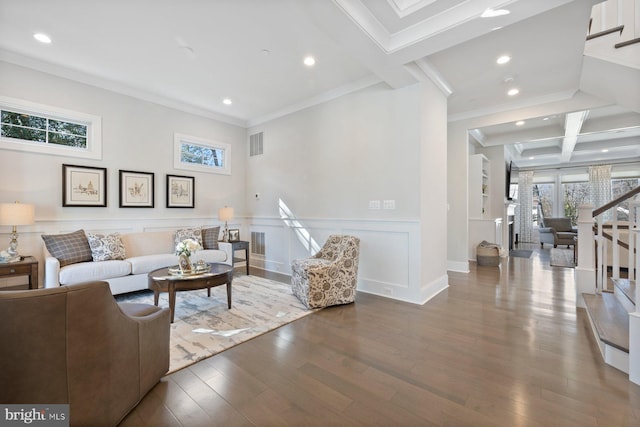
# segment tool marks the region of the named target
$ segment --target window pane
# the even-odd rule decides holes
[[[49,143],[54,144],[82,148],[86,148],[87,144],[86,137],[67,134],[64,134],[49,132]]]
[[[629,178],[627,179],[614,179],[611,181],[612,185],[612,192],[613,200],[621,196],[635,188],[639,185],[639,178]],[[629,203],[633,198],[626,200],[619,205],[617,209],[618,215],[618,220],[627,221],[629,220]]]
[[[49,126],[48,130],[55,132],[76,135],[86,137],[87,133],[87,126],[79,124],[71,123],[57,120],[49,119]]]
[[[3,110],[2,112],[1,119],[3,124],[8,124],[38,129],[46,129],[46,119],[42,117],[35,116],[24,114],[17,113]]]
[[[539,206],[544,217],[553,217],[554,184],[533,184],[533,225],[537,226],[539,225],[538,210]]]
[[[18,139],[28,141],[40,142],[45,143],[46,141],[46,132],[43,130],[39,130],[21,127],[5,124],[3,124],[1,128],[1,136],[4,137]]]
[[[224,163],[224,150],[201,146],[193,144],[189,144],[183,143],[181,146],[181,162],[203,165],[213,167],[223,167]]]
[[[589,189],[589,182],[579,182],[577,183],[568,183],[562,184],[563,189],[564,211],[564,216],[570,218],[572,222],[572,225],[577,225],[578,207],[582,204],[590,204]]]

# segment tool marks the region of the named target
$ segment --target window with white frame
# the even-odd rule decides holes
[[[100,117],[53,107],[5,97],[0,97],[0,149],[5,149],[92,159],[101,159],[102,155],[101,144],[101,121]]]
[[[223,143],[177,133],[174,136],[174,168],[183,170],[187,170],[223,174],[231,174],[231,148],[230,144]]]
[[[638,187],[640,184],[640,178],[620,178],[611,180],[612,186],[612,199],[615,199]],[[629,221],[629,212],[631,199],[627,199],[621,203],[616,207],[617,211],[618,220],[625,221]]]

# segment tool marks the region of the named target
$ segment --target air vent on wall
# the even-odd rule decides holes
[[[251,232],[251,246],[250,244],[252,254],[261,255],[265,255],[265,232]]]
[[[263,132],[259,132],[259,133],[252,135],[250,135],[250,156],[262,155],[263,153]]]

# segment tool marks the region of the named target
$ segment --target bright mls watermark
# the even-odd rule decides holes
[[[0,404],[0,427],[11,426],[28,426],[51,427],[67,427],[70,425],[69,420],[69,404],[54,404],[50,405],[40,404],[36,405],[6,404]]]

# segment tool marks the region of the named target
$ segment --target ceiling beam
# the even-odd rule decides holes
[[[588,114],[588,110],[582,111],[568,113],[565,117],[565,135],[562,144],[562,151],[561,158],[562,162],[569,162],[573,153],[577,139],[584,121]]]

